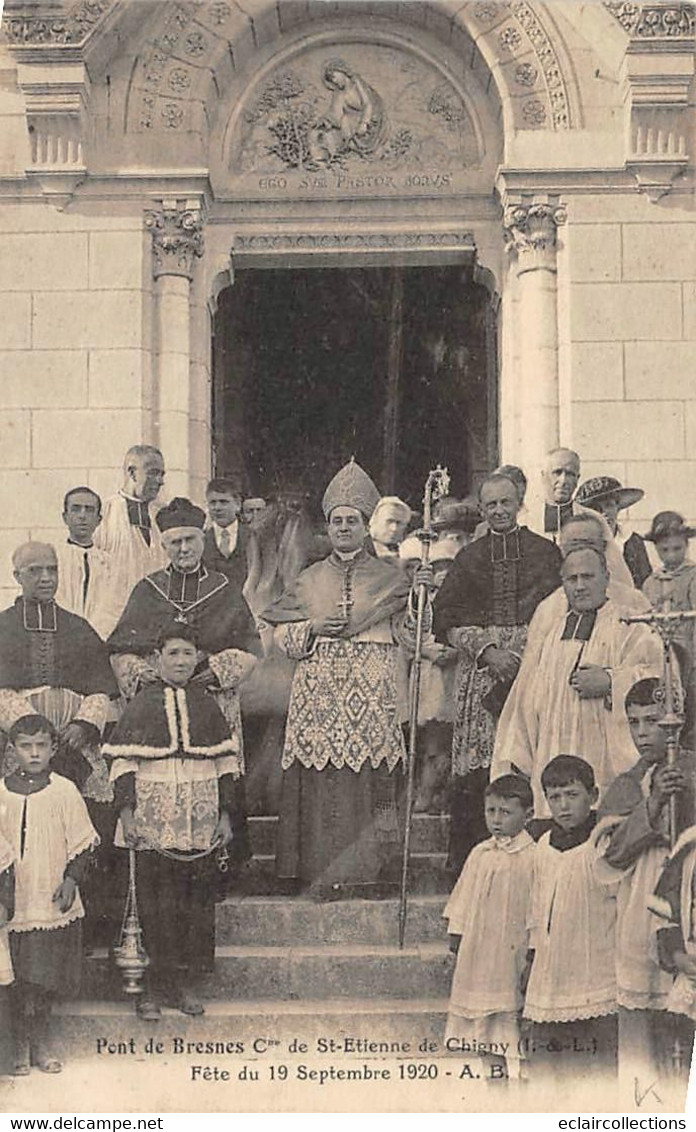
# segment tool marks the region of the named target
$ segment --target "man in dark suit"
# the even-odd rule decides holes
[[[207,568],[224,574],[240,594],[247,577],[250,534],[248,529],[240,520],[242,501],[241,493],[233,478],[219,477],[211,480],[207,485],[206,496],[210,525],[205,535],[203,561]]]

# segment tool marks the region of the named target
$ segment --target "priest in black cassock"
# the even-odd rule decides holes
[[[478,492],[481,510],[488,527],[486,534],[460,551],[434,601],[434,629],[438,639],[459,649],[460,656],[455,679],[455,719],[451,770],[455,779],[450,830],[450,866],[458,872],[470,849],[487,835],[484,819],[484,790],[488,782],[498,717],[518,670],[526,638],[528,623],[538,604],[560,585],[561,553],[553,543],[517,524],[520,501],[518,486],[504,474],[489,475]]]
[[[21,716],[39,713],[50,719],[60,737],[59,750],[53,761],[53,767],[74,780],[83,789],[88,779],[105,779],[105,769],[99,753],[99,744],[109,710],[109,698],[117,693],[105,645],[87,621],[56,604],[55,595],[58,583],[58,564],[54,546],[38,542],[27,542],[18,547],[13,554],[14,577],[23,590],[12,606],[0,613],[0,729],[6,733]],[[105,801],[97,792],[93,796]]]
[[[187,499],[177,497],[157,513],[156,522],[161,534],[163,547],[170,561],[166,568],[148,575],[134,587],[123,614],[107,642],[115,672],[123,695],[129,700],[143,687],[159,678],[155,658],[156,643],[162,630],[174,620],[191,627],[196,634],[200,655],[194,683],[213,692],[237,741],[239,772],[243,773],[243,742],[237,688],[255,666],[259,643],[252,615],[240,591],[221,573],[209,570],[203,563],[205,512]]]

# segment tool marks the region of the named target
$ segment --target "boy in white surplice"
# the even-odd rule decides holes
[[[598,856],[594,836],[598,792],[592,767],[584,758],[563,754],[552,759],[542,771],[541,782],[553,818],[537,844],[534,890],[530,928],[530,972],[523,1015],[534,1022],[532,1048],[538,1070],[571,1072],[573,1076],[615,1069],[617,1037],[617,1000],[615,958],[616,893],[618,886],[602,883],[597,864]]]
[[[491,837],[473,847],[445,909],[451,936],[459,940],[447,1022],[446,1041],[458,1048],[459,1038],[476,1039],[478,1049],[488,1055],[487,1077],[520,1076],[520,1036],[518,1018],[523,999],[521,980],[528,949],[528,923],[531,905],[536,847],[525,826],[533,811],[533,793],[527,780],[520,775],[505,775],[487,785],[484,798],[485,821]]]

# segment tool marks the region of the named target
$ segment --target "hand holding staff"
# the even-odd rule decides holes
[[[449,476],[447,470],[439,466],[428,474],[425,488],[424,499],[423,528],[416,533],[421,542],[421,564],[414,577],[414,585],[417,596],[415,651],[411,667],[409,690],[409,746],[407,758],[406,822],[403,847],[401,886],[398,920],[399,929],[399,947],[403,949],[407,911],[407,893],[409,854],[412,820],[417,730],[423,636],[423,624],[428,590],[432,585],[432,571],[429,565],[429,555],[432,538],[431,508],[432,502],[446,495],[449,489]]]

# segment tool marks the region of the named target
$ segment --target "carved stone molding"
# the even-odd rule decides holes
[[[473,10],[474,19],[484,30],[484,35],[491,43],[503,66],[509,65],[512,71],[511,82],[517,87],[535,88],[540,96],[523,104],[518,125],[522,128],[568,129],[571,125],[570,101],[562,67],[554,45],[532,4],[524,0],[488,0],[476,5]],[[534,52],[535,62],[515,62],[520,55],[530,52]]]
[[[146,210],[145,225],[152,235],[153,245],[153,273],[155,280],[164,275],[176,275],[192,280],[195,259],[203,254],[203,221],[199,201],[163,201],[161,209]]]
[[[684,156],[675,156],[664,155],[650,158],[631,157],[626,163],[626,167],[635,177],[639,187],[648,197],[653,204],[670,192],[676,179],[684,173],[688,165],[688,158]]]
[[[692,38],[696,33],[696,10],[692,4],[686,3],[677,4],[673,3],[654,4],[630,2],[630,0],[603,0],[603,4],[633,40],[675,40]]]
[[[517,202],[505,204],[503,220],[504,232],[507,250],[517,255],[520,272],[540,267],[555,268],[555,256],[558,227],[565,223],[567,216],[565,208],[561,204],[540,202],[530,203]]]
[[[695,67],[696,29],[696,9],[690,6],[643,4],[638,14],[624,61],[624,79],[628,142],[625,168],[635,176],[640,189],[654,202],[670,192],[674,183],[689,163],[688,147],[691,134],[689,102]]]
[[[567,129],[570,125],[568,94],[560,64],[553,45],[550,39],[532,6],[525,0],[507,0],[507,5],[526,33],[537,58],[544,81],[550,105],[552,126],[557,129]],[[545,124],[538,111],[531,115],[527,104],[526,123],[540,125]]]
[[[85,113],[89,96],[89,81],[84,65],[77,63],[61,63],[50,65],[21,62],[17,68],[17,82],[24,95],[31,152],[31,157],[26,172],[41,187],[43,194],[63,209],[71,199],[77,186],[87,174],[83,143]]]
[[[115,4],[115,0],[80,0],[76,3],[64,3],[59,0],[47,0],[43,3],[29,3],[24,0],[6,0],[2,32],[5,41],[13,48],[78,47],[84,43],[108,11]]]
[[[473,233],[469,232],[357,233],[320,233],[242,234],[234,236],[233,254],[241,254],[297,251],[330,251],[334,250],[361,251],[402,251],[435,249],[470,250],[474,252],[476,247]]]

